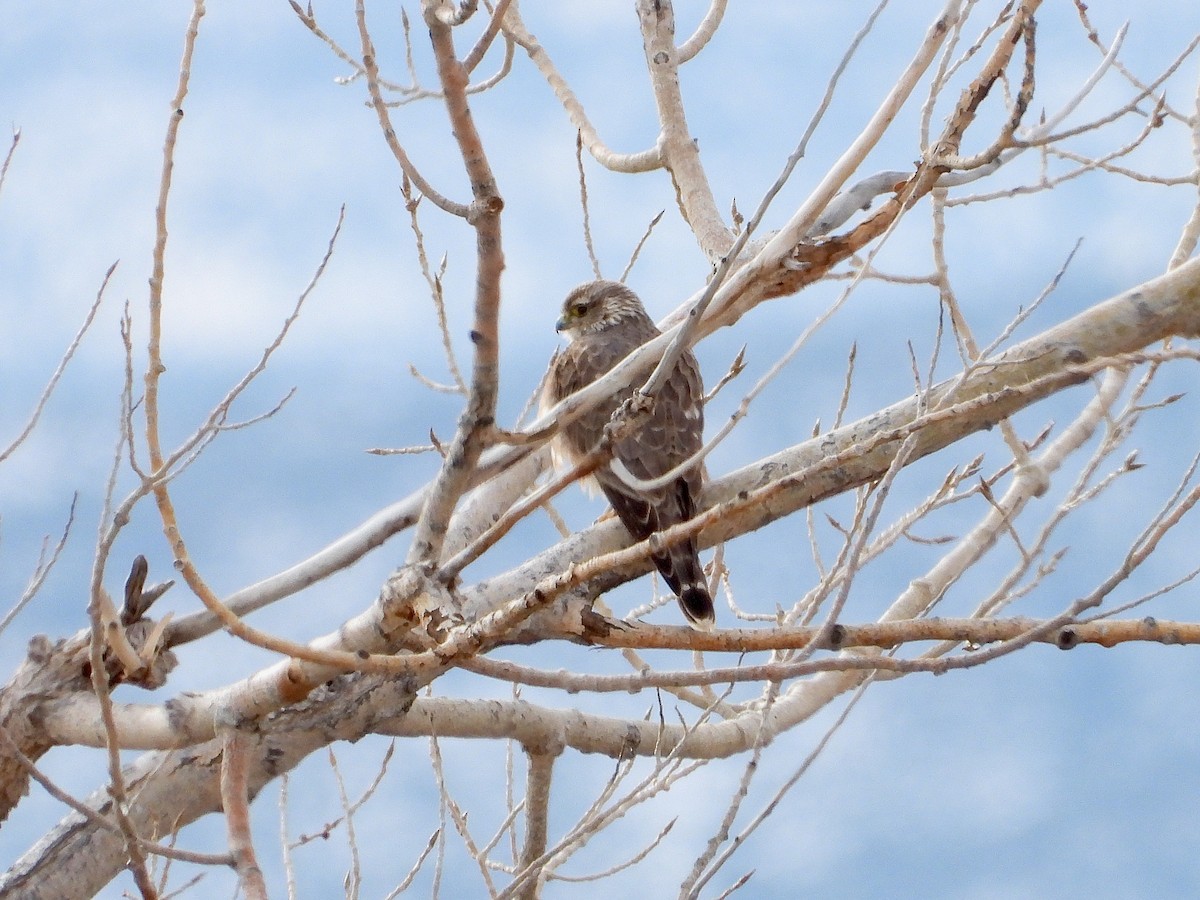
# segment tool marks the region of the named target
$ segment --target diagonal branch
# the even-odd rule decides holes
[[[467,73],[455,54],[452,30],[436,13],[436,4],[427,1],[423,6],[451,124],[475,198],[464,216],[476,231],[477,268],[474,322],[470,337],[475,349],[469,396],[441,470],[430,491],[416,529],[408,557],[408,564],[434,565],[440,558],[452,511],[463,493],[471,487],[470,478],[494,423],[499,379],[499,336],[497,324],[500,305],[500,277],[504,267],[500,220],[503,202],[472,117],[466,95]]]
[[[639,0],[637,8],[651,85],[658,112],[660,130],[658,145],[665,168],[670,172],[681,214],[691,229],[707,258],[714,263],[728,255],[732,237],[719,212],[705,171],[700,162],[699,148],[689,132],[679,80],[680,55],[674,44],[675,22],[671,0]]]
[[[505,32],[523,49],[543,76],[562,105],[572,125],[579,133],[590,154],[604,167],[614,172],[629,173],[648,172],[663,166],[661,146],[657,145],[633,154],[620,154],[613,151],[602,141],[587,115],[582,104],[555,66],[544,47],[528,30],[515,3],[508,11],[504,21]]]
[[[1145,362],[1151,357],[1138,351],[1171,335],[1200,336],[1200,259],[1194,259],[1169,272],[1106,301],[978,366],[968,380],[951,379],[933,388],[928,397],[904,400],[865,418],[754,463],[708,484],[704,499],[710,507],[690,522],[660,534],[664,545],[698,532],[705,546],[756,529],[822,499],[883,476],[899,443],[910,434],[920,434],[912,459],[922,458],[998,421],[1051,394],[1081,382],[1104,368]],[[562,571],[570,560],[590,560],[628,544],[628,536],[615,521],[580,532],[510,572],[464,592],[464,608],[473,615],[502,601],[537,586],[546,571]],[[611,561],[607,571],[582,593],[591,597],[650,569],[646,548]],[[1192,358],[1189,351],[1168,351],[1175,358]]]

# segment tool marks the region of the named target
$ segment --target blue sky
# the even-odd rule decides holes
[[[410,363],[437,381],[448,378],[391,160],[359,84],[336,84],[346,69],[302,27],[286,4],[211,3],[203,21],[176,162],[166,283],[165,440],[180,441],[268,343],[320,260],[343,203],[347,215],[334,260],[283,350],[234,413],[249,418],[299,389],[272,421],[221,438],[173,488],[193,557],[218,591],[231,592],[297,562],[430,478],[432,458],[367,456],[365,448],[425,443],[429,428],[451,435],[458,401],[425,390],[407,374]],[[1061,651],[1038,647],[974,671],[874,686],[824,755],[728,870],[757,869],[745,896],[1191,896],[1200,884],[1195,680],[1200,668],[1194,650],[1153,646]],[[0,201],[0,445],[18,431],[114,260],[120,261],[95,324],[30,441],[0,468],[0,591],[8,599],[22,591],[45,534],[58,535],[77,490],[77,522],[63,559],[40,596],[0,637],[0,658],[13,670],[31,634],[69,635],[82,626],[94,535],[116,436],[123,363],[116,324],[127,300],[142,348],[160,153],[190,4],[132,3],[118,8],[54,3],[0,8],[0,120],[22,132]],[[1078,239],[1083,242],[1060,288],[1016,335],[1022,339],[1162,270],[1196,198],[1195,185],[1169,188],[1092,175],[1049,193],[951,210],[950,270],[973,326],[988,340],[1055,276]],[[718,38],[683,72],[688,114],[720,206],[751,211],[793,147],[868,5],[785,3],[732,7]],[[540,78],[519,52],[512,76],[473,107],[506,201],[501,422],[512,423],[558,342],[552,326],[563,294],[591,274],[581,237],[573,131]],[[908,343],[927,360],[939,311],[933,290],[866,284],[796,359],[709,463],[719,474],[801,440],[836,411],[848,347],[858,343],[858,375],[848,415],[856,418],[910,393]],[[527,25],[544,42],[612,148],[632,152],[654,141],[653,109],[630,3],[576,1],[525,7]],[[1013,611],[1052,615],[1109,569],[1172,486],[1199,440],[1194,397],[1149,415],[1132,443],[1144,465],[1059,539],[1073,546],[1057,574]],[[629,280],[656,316],[664,315],[702,286],[708,267],[677,212],[666,175],[615,176],[588,163],[592,227],[604,274],[616,277],[652,216],[667,210]],[[887,11],[847,75],[832,111],[765,224],[779,226],[865,121],[910,55],[935,5],[899,3]],[[656,896],[671,891],[718,820],[741,768],[722,762],[653,804],[583,856],[572,871],[600,868],[679,815],[672,842],[617,884]],[[363,896],[386,894],[437,823],[424,743],[401,744],[384,801],[370,804],[357,831],[377,860]],[[718,420],[841,290],[841,282],[768,304],[697,349],[710,383],[745,342],[750,370],[716,400],[709,422]],[[803,521],[796,517],[729,545],[740,605],[760,613],[794,602],[816,578]],[[346,572],[255,617],[255,623],[301,640],[325,633],[367,605],[407,548],[402,536]],[[1136,7],[1095,3],[1089,13],[1106,41],[1132,16],[1123,61],[1149,79],[1200,29],[1194,3],[1148,2]],[[1040,17],[1037,110],[1053,110],[1077,90],[1100,57],[1083,39],[1070,4],[1049,2]],[[501,745],[447,745],[448,775],[484,835],[504,816]],[[428,101],[396,111],[397,130],[411,155],[445,194],[468,196],[440,106]],[[422,221],[431,257],[447,256],[448,312],[459,352],[466,354],[474,236],[426,206]],[[218,637],[189,653],[165,695],[216,686],[265,664],[267,656]],[[938,556],[936,545],[864,569],[850,604],[853,616],[873,618]],[[961,460],[986,451],[988,472],[1004,459],[995,435],[984,435],[913,467],[888,506],[893,518]],[[292,833],[315,830],[335,812],[336,796],[324,758],[307,763],[292,787]],[[750,806],[755,810],[821,738],[840,706],[777,740]],[[889,272],[929,271],[927,206],[914,211],[877,260]],[[1194,168],[1186,131],[1170,122],[1127,162],[1143,170],[1183,176]],[[171,569],[154,509],[144,506],[118,542],[113,563],[146,553],[153,580]],[[610,774],[609,760],[568,758],[561,767],[562,829]],[[0,857],[12,861],[63,812],[35,795],[0,830]],[[919,97],[862,169],[905,168],[915,160]],[[961,614],[1013,563],[1013,548],[1002,546],[947,597],[944,615]],[[103,782],[97,753],[61,749],[43,761],[67,788],[83,794]],[[314,897],[338,890],[345,861],[337,844],[310,847],[301,867]],[[468,576],[501,570],[554,539],[550,525],[533,521]],[[367,6],[386,75],[403,80],[396,6]],[[1138,582],[1149,590],[1194,567],[1194,541],[1168,542]],[[1017,418],[1023,437],[1070,417],[1090,396],[1083,387]],[[335,747],[352,783],[367,784],[384,742]],[[1129,97],[1129,87],[1111,72],[1072,121],[1084,121]],[[1175,107],[1195,114],[1197,60],[1191,57],[1165,89]],[[255,808],[261,853],[278,877],[272,791]],[[317,6],[319,21],[351,50],[357,45],[352,14],[343,4]],[[1195,589],[1187,586],[1144,612],[1195,620]],[[520,656],[545,665],[597,665],[595,653],[562,648]],[[575,491],[562,502],[569,523],[582,528],[602,510]],[[455,677],[439,692],[507,696],[507,687]],[[1164,371],[1153,398],[1192,387],[1191,368]],[[611,595],[618,611],[645,600],[644,579]],[[1013,185],[1037,172],[1033,155],[993,183]],[[190,832],[195,844],[221,845],[215,817]],[[161,606],[185,614],[199,603],[177,586]],[[473,867],[459,866],[445,886],[477,891]],[[1140,119],[1086,146],[1114,147],[1137,131]],[[652,697],[595,700],[640,715]],[[846,521],[850,504],[839,497],[817,511]],[[681,34],[699,13],[680,1]],[[971,523],[937,520],[949,534]],[[1071,483],[1061,474],[1047,504]],[[559,707],[569,698],[527,695]],[[419,65],[429,60],[414,27]],[[1031,510],[1031,530],[1050,509]]]

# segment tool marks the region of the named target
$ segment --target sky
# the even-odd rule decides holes
[[[173,486],[192,557],[223,595],[296,563],[430,479],[433,456],[370,456],[368,448],[416,445],[452,435],[460,401],[418,384],[409,366],[438,382],[449,378],[398,182],[362,84],[283,4],[214,2],[202,22],[175,162],[165,289],[164,440],[178,443],[258,358],[311,278],[345,209],[334,257],[279,354],[235,409],[235,419],[259,416],[296,389],[277,416],[219,439]],[[1192,897],[1200,884],[1196,651],[1151,645],[1063,652],[1039,646],[972,671],[875,685],[767,825],[750,839],[706,897],[753,868],[744,896]],[[112,7],[54,2],[0,6],[0,147],[17,128],[21,137],[0,194],[0,447],[19,432],[115,261],[98,315],[29,440],[0,467],[0,597],[5,611],[26,586],[45,538],[58,539],[76,495],[75,521],[62,558],[39,595],[0,635],[0,661],[9,677],[32,635],[69,636],[85,625],[86,590],[117,432],[124,363],[117,324],[127,306],[141,363],[161,152],[191,4],[138,2]],[[1196,200],[1196,184],[1152,185],[1095,173],[1050,191],[950,210],[949,268],[974,329],[989,341],[1058,274],[1078,243],[1060,286],[1013,336],[1018,341],[1162,272]],[[500,422],[515,423],[559,340],[553,327],[561,297],[592,274],[582,237],[574,131],[542,79],[519,50],[509,77],[472,103],[505,203]],[[752,211],[800,137],[869,4],[734,3],[712,44],[682,72],[688,115],[720,207]],[[857,418],[911,394],[909,351],[928,361],[940,311],[932,288],[865,283],[815,335],[707,463],[722,474],[805,438],[836,415],[849,347],[857,347],[857,374],[846,417]],[[632,152],[653,144],[657,127],[631,2],[526,3],[522,11],[612,149]],[[1011,611],[1036,617],[1055,614],[1108,570],[1175,483],[1200,439],[1192,396],[1150,413],[1129,445],[1145,468],[1120,481],[1053,544],[1072,546],[1056,573]],[[628,280],[660,318],[701,288],[709,268],[678,213],[667,175],[613,175],[586,161],[591,229],[604,275],[617,278],[653,216],[665,210]],[[894,2],[863,43],[806,155],[763,223],[778,228],[867,120],[914,50],[937,5]],[[604,868],[678,817],[671,840],[614,886],[669,896],[722,815],[742,767],[722,761],[645,808],[567,867],[577,874]],[[425,743],[400,744],[382,794],[355,823],[360,844],[373,861],[362,896],[386,895],[438,824]],[[696,348],[710,384],[745,343],[749,369],[709,407],[716,423],[844,289],[835,281],[768,304]],[[739,606],[763,614],[796,601],[817,578],[803,518],[795,517],[729,544]],[[252,623],[300,640],[325,634],[367,606],[408,548],[402,535],[340,575],[255,616]],[[1136,6],[1094,3],[1088,13],[1105,42],[1132,16],[1122,61],[1148,80],[1200,31],[1195,3],[1157,0]],[[1036,114],[1055,110],[1077,91],[1100,60],[1067,3],[1048,2],[1039,17]],[[467,361],[474,235],[424,203],[420,221],[431,260],[446,259],[447,316],[461,363]],[[484,836],[503,819],[502,744],[446,742],[446,775]],[[431,99],[394,110],[398,136],[427,177],[453,198],[469,196],[441,106]],[[161,697],[118,695],[137,703],[219,686],[272,661],[222,636],[189,651]],[[847,614],[867,622],[938,558],[942,545],[916,545],[862,571]],[[887,505],[888,522],[976,452],[990,472],[1005,459],[996,435],[981,435],[911,467]],[[747,807],[756,811],[816,745],[843,707],[837,704],[770,746]],[[293,835],[319,830],[339,807],[326,756],[297,772],[287,817]],[[106,584],[119,591],[127,559],[145,553],[155,581],[170,573],[170,553],[151,505],[141,506],[117,542]],[[554,835],[604,786],[611,760],[571,757],[561,763]],[[881,270],[910,275],[930,271],[927,204],[916,208],[876,259]],[[1182,178],[1194,170],[1188,133],[1170,121],[1122,165]],[[337,895],[348,859],[343,835],[297,852],[306,897]],[[7,866],[64,813],[38,791],[0,829],[0,857]],[[1117,603],[1182,576],[1196,564],[1187,520]],[[907,168],[917,158],[918,95],[859,172]],[[964,614],[1011,567],[1015,550],[1003,544],[947,596],[942,615]],[[65,788],[84,795],[104,782],[98,753],[61,747],[42,760]],[[405,81],[398,4],[371,2],[367,9],[385,75]],[[467,575],[482,579],[555,540],[551,524],[531,521]],[[1024,438],[1068,421],[1090,395],[1081,387],[1015,418]],[[353,794],[370,782],[387,743],[334,746]],[[269,879],[280,879],[274,789],[252,808]],[[1067,124],[1086,122],[1130,97],[1129,85],[1110,71]],[[1194,114],[1199,63],[1192,55],[1163,89],[1175,108]],[[316,5],[320,24],[353,52],[357,33],[348,3]],[[1187,585],[1136,613],[1196,620],[1196,588]],[[543,666],[599,666],[594,651],[556,648],[516,656]],[[475,869],[452,848],[443,890],[479,892]],[[1033,154],[973,190],[1004,189],[1036,178],[1038,159]],[[817,508],[826,553],[852,508],[847,497]],[[586,527],[603,508],[573,490],[560,507],[572,527]],[[1195,374],[1185,364],[1163,371],[1149,399],[1189,390]],[[185,832],[190,847],[218,851],[223,827],[214,816]],[[508,686],[448,677],[439,692],[508,697]],[[1131,139],[1141,118],[1075,145],[1097,153]],[[1023,525],[1031,534],[1075,478],[1068,468]],[[644,578],[608,597],[618,611],[646,600]],[[177,585],[158,608],[185,615],[200,603]],[[413,25],[414,54],[424,84],[433,83],[422,27]],[[592,700],[640,716],[652,697]],[[698,21],[701,4],[678,2],[681,35]],[[973,523],[943,516],[923,527],[955,535]],[[557,885],[546,896],[589,896],[587,887]],[[211,872],[205,884],[233,893],[229,875]],[[102,896],[117,897],[132,885],[122,876]],[[997,5],[983,2],[972,40]],[[529,693],[559,707],[571,698]]]

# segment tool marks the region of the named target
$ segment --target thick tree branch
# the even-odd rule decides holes
[[[876,480],[886,471],[897,447],[909,434],[920,434],[911,459],[920,459],[975,432],[987,428],[1051,394],[1080,383],[1108,366],[1136,364],[1138,350],[1172,336],[1200,337],[1200,259],[1193,259],[1172,271],[1099,304],[1073,318],[972,368],[972,375],[938,384],[925,396],[901,401],[868,417],[778,453],[708,483],[705,493],[706,512],[660,535],[664,544],[698,531],[705,547],[756,529],[825,498]],[[617,522],[605,522],[574,535],[516,569],[464,591],[465,609],[472,616],[536,587],[546,571],[563,571],[572,562],[611,554],[605,572],[578,595],[592,597],[650,569],[648,545],[622,550],[630,539]],[[631,367],[670,339],[670,332],[630,356],[619,368]]]
[[[674,44],[675,22],[671,0],[639,0],[637,7],[647,64],[660,122],[659,145],[664,165],[671,174],[681,215],[688,224],[707,258],[714,264],[728,254],[733,238],[720,216],[704,169],[700,162],[699,149],[688,128],[679,78],[680,55]]]

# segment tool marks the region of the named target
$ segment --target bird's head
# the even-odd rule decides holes
[[[564,301],[560,317],[556,324],[556,330],[573,339],[585,334],[600,332],[628,318],[648,317],[638,297],[625,285],[613,281],[599,280],[580,285],[572,290]]]

